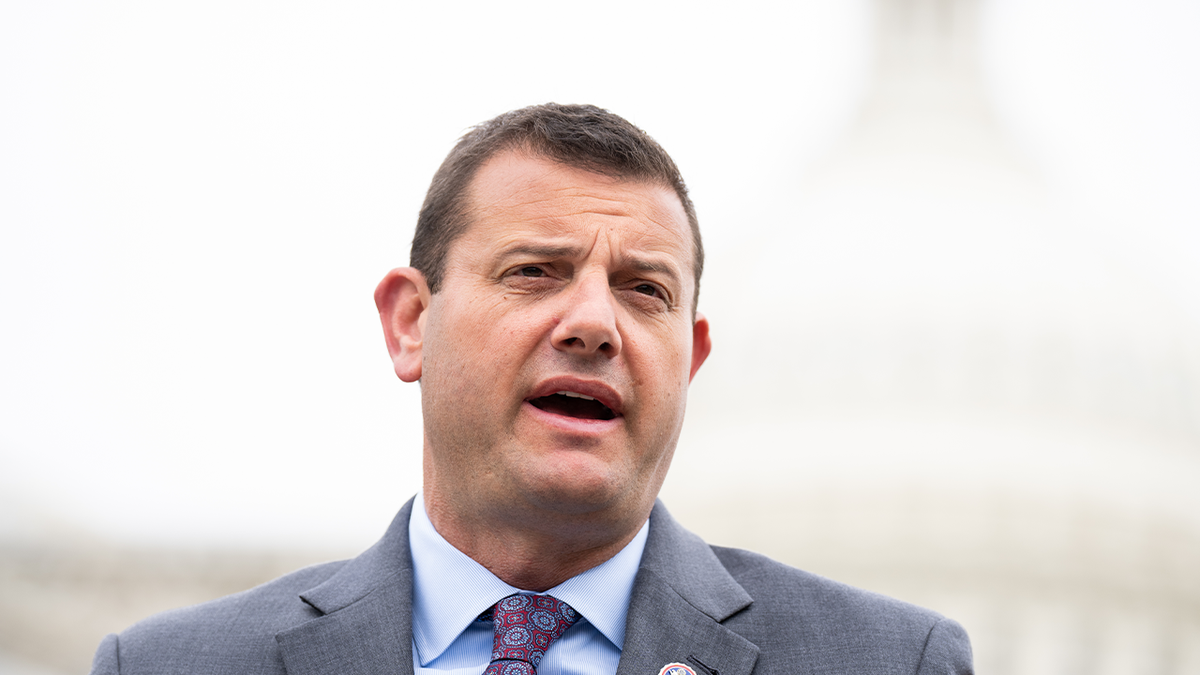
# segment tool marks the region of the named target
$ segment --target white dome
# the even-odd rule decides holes
[[[1200,615],[1200,489],[1200,344],[1180,312],[1082,237],[1088,228],[1056,212],[990,116],[973,56],[973,0],[879,0],[876,78],[857,122],[824,164],[791,186],[787,175],[773,188],[794,194],[788,213],[747,212],[746,239],[736,252],[713,251],[703,306],[713,323],[714,354],[693,387],[689,420],[664,496],[683,519],[712,541],[761,550],[799,566],[930,605],[964,621],[976,644],[980,672],[1025,673],[1084,667],[1073,655],[1092,653],[1090,664],[1157,659],[1168,649],[1180,668],[1200,666],[1200,620],[1168,632],[1170,640],[1110,641],[1129,621],[1158,622],[1179,613]],[[722,485],[722,501],[697,486]],[[1047,630],[1068,637],[1038,642]]]

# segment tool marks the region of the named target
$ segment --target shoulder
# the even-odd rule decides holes
[[[753,599],[752,604],[723,623],[759,646],[761,653],[756,673],[795,672],[795,663],[813,664],[813,672],[839,672],[847,663],[874,664],[869,672],[892,673],[972,673],[970,643],[964,630],[958,624],[933,611],[781,564],[764,556],[744,550],[712,546],[712,550],[726,570]]]
[[[303,601],[298,595],[326,580],[346,563],[339,561],[305,568],[246,591],[198,605],[167,611],[141,621],[117,636],[110,636],[100,647],[93,672],[110,672],[133,673],[205,673],[220,674],[283,673],[283,667],[274,635],[318,616],[319,612]]]
[[[862,626],[878,623],[930,626],[941,617],[935,612],[845,584],[777,562],[763,555],[739,549],[711,546],[713,551],[729,573],[753,598],[760,611],[780,612],[786,614],[799,613],[817,620],[830,621],[840,624],[850,623]]]

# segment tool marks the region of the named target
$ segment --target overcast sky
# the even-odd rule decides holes
[[[692,189],[711,251],[768,224],[739,221],[748,201],[786,213],[788,197],[755,190],[765,173],[803,171],[831,148],[850,121],[870,76],[870,3],[859,1],[705,3],[543,3],[71,2],[47,0],[0,6],[0,498],[10,530],[52,518],[107,537],[140,541],[364,545],[376,538],[401,502],[419,487],[420,422],[416,387],[399,384],[390,369],[370,294],[387,269],[405,264],[415,215],[432,171],[465,128],[503,111],[536,102],[594,102],[647,129],[676,157]],[[1195,321],[1200,319],[1200,19],[1200,5],[1182,0],[994,0],[983,7],[982,57],[989,91],[1003,126],[1065,210]]]

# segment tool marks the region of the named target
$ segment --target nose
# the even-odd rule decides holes
[[[564,298],[566,305],[562,318],[555,327],[551,337],[554,347],[561,351],[583,355],[601,354],[611,358],[620,353],[622,343],[617,324],[615,301],[605,275],[594,274],[576,280],[576,288]]]

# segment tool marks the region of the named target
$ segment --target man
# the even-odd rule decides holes
[[[152,618],[102,642],[94,664],[95,673],[453,673],[457,675],[737,675],[777,673],[970,673],[970,646],[962,628],[937,614],[803,573],[748,552],[709,546],[677,525],[657,499],[681,429],[688,385],[711,350],[707,320],[695,310],[704,255],[694,210],[676,166],[653,140],[621,118],[594,107],[550,104],[507,113],[467,133],[436,173],[419,218],[409,267],[391,271],[375,291],[388,349],[400,380],[420,382],[424,423],[423,492],[403,508],[381,541],[356,559],[308,568],[241,594]]]

